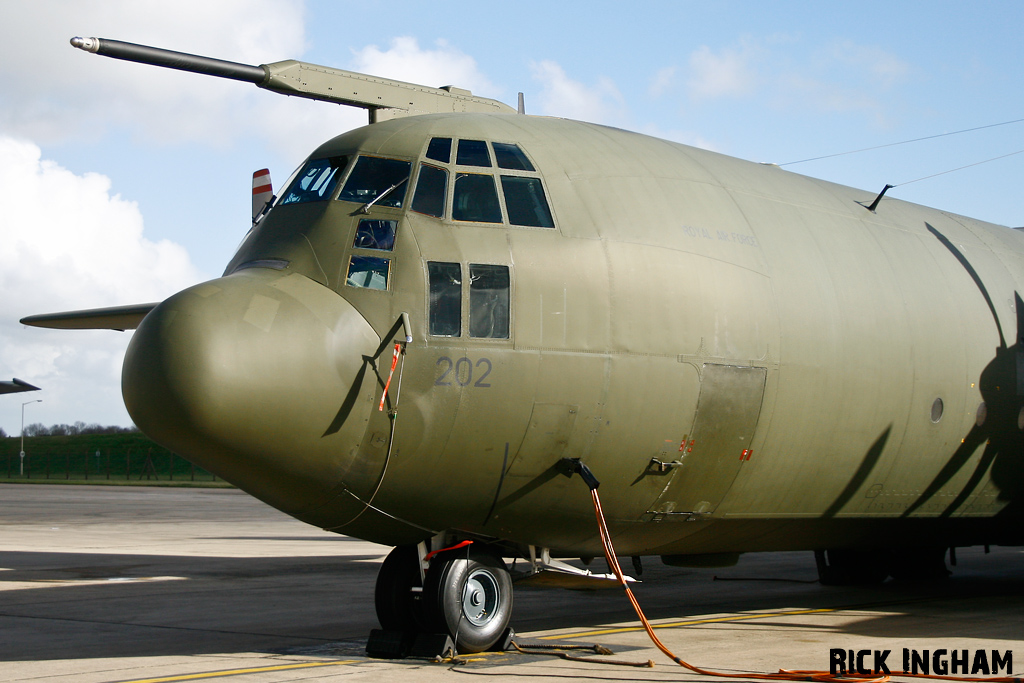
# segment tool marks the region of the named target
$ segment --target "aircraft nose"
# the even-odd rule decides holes
[[[342,297],[302,275],[251,269],[189,288],[158,305],[140,324],[125,355],[121,388],[128,411],[137,426],[151,438],[268,503],[298,517],[324,504],[340,486],[361,488],[352,478],[373,468],[365,462],[356,463],[372,405],[374,374],[364,359],[373,355],[381,341],[364,318]]]

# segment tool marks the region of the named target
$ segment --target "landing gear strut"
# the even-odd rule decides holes
[[[501,558],[491,552],[474,548],[453,550],[432,556],[424,585],[419,591],[420,577],[418,552],[414,546],[401,546],[394,549],[385,560],[378,575],[375,593],[375,604],[379,621],[384,629],[430,634],[443,633],[450,636],[459,652],[470,653],[485,651],[498,643],[507,630],[512,608],[512,585],[510,576]]]

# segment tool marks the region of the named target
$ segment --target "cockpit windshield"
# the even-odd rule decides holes
[[[297,174],[281,198],[279,205],[325,200],[329,198],[336,184],[347,163],[347,157],[330,157],[332,158],[310,160]]]
[[[360,156],[349,176],[338,198],[343,201],[400,208],[403,204],[408,183],[404,182],[410,177],[411,164],[407,161],[366,156]]]

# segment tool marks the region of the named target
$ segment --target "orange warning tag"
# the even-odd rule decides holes
[[[394,347],[393,358],[388,378],[383,391],[378,410],[383,412],[383,409],[387,395],[388,390],[398,361],[400,350],[400,343],[396,342]]]

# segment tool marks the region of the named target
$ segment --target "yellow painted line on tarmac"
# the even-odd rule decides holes
[[[653,629],[675,628],[695,625],[732,622],[746,620],[793,616],[841,611],[838,607],[817,609],[758,613],[703,619],[698,619],[668,623],[652,624]],[[621,633],[643,631],[643,626],[634,626],[611,629],[607,629],[585,632],[577,632],[548,636],[541,636],[537,640],[552,640],[582,638]]]
[[[315,662],[258,667],[243,669],[226,670],[143,679],[134,679],[123,683],[169,683],[179,681],[185,681],[270,672],[308,668],[345,665],[358,663],[358,660],[347,660],[343,661]]]

